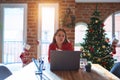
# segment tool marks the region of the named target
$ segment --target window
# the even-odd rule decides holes
[[[106,19],[104,23],[105,27],[104,27],[106,31],[107,35],[111,42],[112,42],[113,38],[115,38],[119,40],[119,44],[118,42],[116,49],[116,54],[114,56],[115,59],[117,59],[117,61],[120,61],[120,53],[119,55],[120,51],[120,27],[119,29],[120,25],[120,11],[116,12],[112,14]]]
[[[3,48],[2,50],[3,58],[2,56],[3,61],[1,62],[6,63],[21,62],[20,58],[19,57],[19,56],[23,49],[23,45],[26,41],[26,17],[27,5],[25,4],[1,4],[1,10],[0,8],[1,13],[2,13],[0,17],[2,18],[1,23],[4,23],[2,24],[3,28],[3,46],[2,44]]]
[[[83,42],[83,38],[85,38],[86,30],[88,25],[87,24],[83,22],[78,22],[80,23],[76,23],[75,30],[75,48],[74,49],[79,51],[80,49],[80,42],[81,44]]]
[[[45,58],[45,61],[47,61],[48,53],[48,49],[49,45],[52,41],[54,33],[54,32],[58,27],[58,4],[39,4],[39,17],[38,21],[39,19],[38,26],[39,26],[38,33],[38,39],[40,42],[40,46],[38,48],[38,57],[42,56],[43,57]]]

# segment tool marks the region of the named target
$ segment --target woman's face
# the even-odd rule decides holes
[[[56,34],[55,39],[57,43],[58,44],[62,44],[64,42],[65,38],[65,33],[62,31],[60,31]]]

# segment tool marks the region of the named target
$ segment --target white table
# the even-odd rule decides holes
[[[14,73],[9,77],[4,80],[39,80],[39,76],[35,75],[35,71],[37,71],[37,69],[33,62],[32,62],[26,66],[22,69],[21,70]]]

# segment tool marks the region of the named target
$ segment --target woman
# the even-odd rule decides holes
[[[67,36],[65,30],[63,29],[58,29],[54,35],[52,43],[49,45],[48,56],[48,60],[50,63],[50,50],[69,50],[73,51],[74,49],[71,43],[67,40]]]

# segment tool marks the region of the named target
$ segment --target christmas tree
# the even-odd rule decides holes
[[[104,25],[102,20],[100,20],[100,13],[97,9],[97,5],[96,8],[96,10],[94,11],[92,16],[90,20],[91,20],[89,24],[88,25],[88,29],[86,30],[86,34],[84,40],[84,42],[82,43],[80,43],[83,48],[82,49],[83,53],[82,57],[85,58],[87,58],[87,60],[93,62],[91,63],[95,63],[99,64],[108,70],[110,70],[113,66],[115,59],[113,57],[112,51],[113,49],[111,44],[110,43],[109,38],[106,37],[106,34],[104,29]]]

